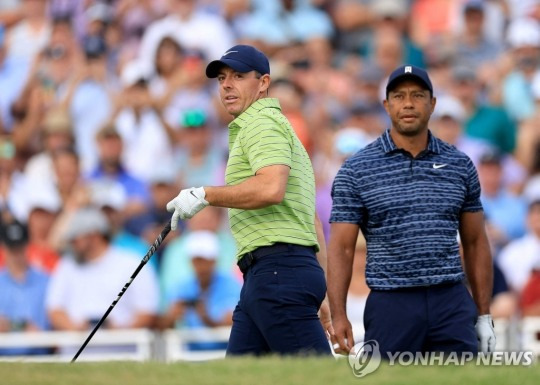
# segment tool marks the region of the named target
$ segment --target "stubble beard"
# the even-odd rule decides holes
[[[397,120],[393,125],[397,132],[399,134],[403,136],[412,137],[417,136],[421,134],[427,130],[427,122],[423,122],[423,121],[411,124],[402,124]]]

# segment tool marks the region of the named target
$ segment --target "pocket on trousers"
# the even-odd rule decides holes
[[[305,305],[319,307],[323,300],[326,294],[326,284],[323,271],[307,268],[300,268],[296,269],[286,268],[278,269],[276,274],[281,298],[284,302],[299,303]]]
[[[270,263],[265,264],[255,263],[251,268],[252,272],[250,273],[254,276],[258,276],[270,274],[276,275],[276,263]]]
[[[468,307],[470,311],[471,315],[471,319],[474,325],[476,321],[478,314],[477,308],[473,298],[467,287],[463,284],[461,285],[463,300]]]

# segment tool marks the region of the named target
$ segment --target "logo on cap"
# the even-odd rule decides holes
[[[228,51],[224,53],[223,56],[225,56],[231,53],[236,53],[239,51]]]
[[[404,71],[404,73],[412,73],[412,67],[410,66],[405,66]]]

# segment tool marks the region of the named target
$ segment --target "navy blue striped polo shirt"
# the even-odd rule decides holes
[[[367,241],[366,281],[370,288],[381,290],[432,285],[460,281],[464,276],[460,258],[457,237],[460,214],[464,212],[475,212],[483,210],[480,200],[480,187],[476,170],[468,156],[428,132],[428,147],[415,158],[405,150],[397,148],[387,130],[383,135],[347,160],[340,169],[333,183],[332,192],[333,205],[330,222],[352,223],[359,225]]]

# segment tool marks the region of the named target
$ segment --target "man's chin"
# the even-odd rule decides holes
[[[237,110],[235,109],[230,109],[229,111],[228,109],[228,113],[235,118],[239,116],[240,114],[241,113]]]
[[[395,127],[400,135],[411,137],[418,136],[418,135],[423,133],[426,129],[416,126],[406,126],[400,125],[399,127]]]

